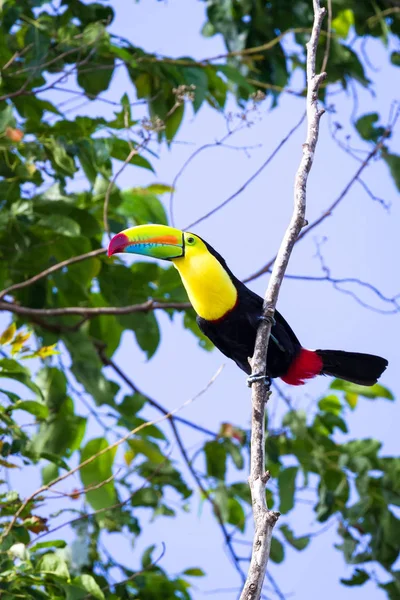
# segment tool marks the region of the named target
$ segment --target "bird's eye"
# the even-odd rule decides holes
[[[195,238],[192,236],[190,236],[186,238],[186,240],[187,244],[192,245],[195,243]]]

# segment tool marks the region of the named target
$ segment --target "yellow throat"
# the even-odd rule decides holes
[[[177,258],[172,261],[179,272],[191,303],[196,313],[201,317],[209,321],[220,319],[235,306],[237,299],[237,290],[228,274],[218,260],[210,252],[202,252],[200,253],[187,253],[183,258]]]

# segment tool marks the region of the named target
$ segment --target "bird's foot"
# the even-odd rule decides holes
[[[276,321],[274,317],[273,316],[265,315],[266,316],[262,315],[258,317],[260,321],[261,320],[271,324],[271,326],[275,326],[276,325]]]
[[[258,373],[251,375],[247,378],[247,383],[248,387],[252,387],[253,383],[257,382],[258,381],[264,381],[266,387],[269,389],[271,385],[271,378],[267,375],[259,373],[257,374]]]

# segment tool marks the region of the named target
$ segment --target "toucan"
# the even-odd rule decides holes
[[[197,235],[164,225],[148,224],[126,229],[113,237],[108,245],[108,257],[118,253],[131,253],[171,261],[178,270],[190,301],[197,315],[197,322],[200,329],[222,353],[234,361],[246,374],[251,375],[250,359],[253,355],[257,331],[263,311],[263,299],[251,290],[234,275],[220,254],[205,241]],[[318,375],[328,375],[361,385],[370,386],[376,383],[388,364],[387,360],[375,355],[335,350],[308,350],[303,347],[287,322],[279,312],[275,312],[267,354],[266,380],[279,377],[288,384],[299,385]]]

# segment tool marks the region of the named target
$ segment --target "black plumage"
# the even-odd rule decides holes
[[[275,311],[275,323],[271,330],[271,336],[267,356],[267,375],[273,378],[289,376],[286,382],[296,384],[304,383],[304,379],[320,374],[326,374],[364,385],[373,385],[385,369],[388,363],[386,359],[374,355],[332,350],[305,351],[290,326],[279,312]],[[237,290],[238,294],[236,305],[228,313],[218,320],[210,321],[198,316],[197,322],[201,330],[223,354],[235,361],[238,366],[248,374],[252,373],[248,358],[253,356],[257,330],[262,313],[263,299],[244,285],[230,270],[222,256],[203,240],[211,254],[218,260],[229,275]],[[303,359],[301,364],[299,356]]]

